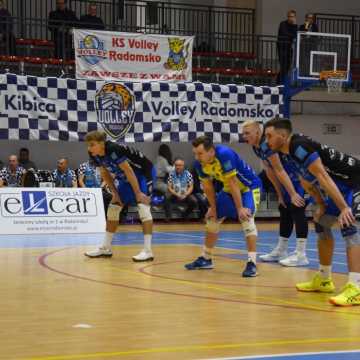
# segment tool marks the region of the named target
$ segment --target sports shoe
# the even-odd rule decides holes
[[[325,279],[322,278],[319,273],[316,273],[312,279],[310,281],[296,284],[296,287],[298,291],[309,292],[319,292],[330,293],[334,291],[335,287],[333,282],[331,278]]]
[[[111,249],[109,249],[104,247],[100,247],[93,250],[87,251],[84,255],[91,258],[106,257],[112,257],[113,254],[112,253]]]
[[[309,264],[309,262],[306,256],[306,254],[300,254],[296,252],[292,254],[285,258],[280,260],[279,263],[284,266],[291,267],[301,266],[305,266]]]
[[[264,262],[277,262],[282,259],[287,257],[288,254],[286,249],[282,250],[277,245],[271,252],[267,254],[261,255],[258,257]]]
[[[330,297],[329,302],[334,305],[341,306],[345,306],[360,305],[360,288],[355,285],[355,284],[348,282],[343,288],[341,293],[339,295],[332,297]]]
[[[151,251],[147,251],[143,249],[140,253],[132,257],[132,258],[134,262],[138,262],[153,261],[154,259],[153,253]]]
[[[206,259],[205,257],[201,256],[200,255],[194,262],[184,265],[184,266],[187,270],[208,269],[213,269],[213,266],[212,259]]]
[[[257,270],[256,264],[254,262],[250,261],[248,261],[244,270],[242,274],[243,277],[256,277],[258,275]]]

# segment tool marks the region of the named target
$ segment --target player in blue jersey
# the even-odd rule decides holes
[[[254,220],[254,216],[258,205],[260,201],[261,182],[250,166],[243,161],[234,150],[226,146],[220,145],[214,145],[211,139],[203,135],[192,142],[193,150],[196,160],[195,167],[203,186],[204,191],[209,203],[209,209],[206,215],[206,230],[205,243],[203,248],[202,255],[193,262],[185,265],[185,268],[189,270],[202,269],[213,269],[212,255],[213,249],[217,241],[221,222],[226,218],[236,219],[241,223],[247,243],[248,255],[248,260],[245,268],[242,274],[244,278],[257,276],[256,257],[256,252],[257,230]],[[213,180],[217,180],[223,184],[223,190],[217,193],[215,191]]]
[[[291,122],[286,119],[275,119],[268,122],[265,127],[266,139],[271,149],[289,155],[293,158],[302,177],[302,182],[305,189],[315,199],[317,206],[314,216],[318,238],[320,270],[311,281],[297,284],[297,290],[302,291],[332,292],[335,288],[331,278],[331,267],[334,244],[331,228],[337,219],[341,227],[341,232],[346,244],[347,258],[349,271],[348,282],[342,290],[340,294],[329,299],[332,304],[342,306],[360,305],[360,238],[358,230],[360,215],[360,160],[339,151],[326,145],[322,145],[308,137],[298,134],[292,134]]]
[[[98,131],[92,131],[86,135],[85,140],[87,142],[88,150],[91,158],[97,167],[100,167],[101,173],[104,180],[110,189],[113,197],[107,211],[107,224],[105,237],[103,243],[99,248],[86,252],[85,255],[92,258],[101,257],[112,257],[111,244],[119,222],[119,216],[124,206],[131,205],[137,205],[139,216],[143,226],[144,240],[144,248],[139,254],[133,257],[133,261],[152,261],[154,257],[151,249],[152,231],[153,222],[150,207],[150,196],[155,172],[152,162],[145,157],[142,153],[137,150],[124,145],[120,145],[106,140],[106,134]]]
[[[278,262],[284,266],[304,266],[309,264],[306,254],[306,245],[308,233],[308,222],[305,213],[306,204],[304,198],[304,190],[301,185],[293,160],[287,155],[280,153],[273,152],[266,142],[262,125],[256,121],[250,120],[243,123],[242,135],[245,141],[252,146],[255,153],[262,161],[267,176],[273,185],[278,197],[280,217],[279,236],[278,244],[270,253],[260,256],[261,260],[267,262]],[[297,239],[295,253],[288,255],[288,241],[293,229],[295,222],[296,235]]]

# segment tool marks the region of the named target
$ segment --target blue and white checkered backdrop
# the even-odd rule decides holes
[[[121,142],[163,141],[187,142],[201,135],[210,135],[215,142],[241,142],[242,123],[249,118],[264,122],[283,113],[283,87],[263,87],[193,83],[128,83],[19,76],[12,74],[0,75],[0,139],[20,140],[83,141],[86,133],[92,130],[105,130],[111,139]]]

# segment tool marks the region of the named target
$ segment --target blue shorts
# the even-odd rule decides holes
[[[132,188],[132,187],[129,182],[122,180],[118,180],[116,185],[119,196],[121,200],[124,205],[135,205],[137,204],[136,197]],[[145,176],[136,174],[136,177],[138,181],[140,189],[140,191],[149,196],[148,192],[148,188],[147,183]]]
[[[350,208],[352,208],[353,198],[353,189],[350,188],[344,184],[339,181],[334,181],[336,184],[339,190],[342,194],[344,198],[345,201]],[[339,216],[340,212],[340,211],[336,205],[331,198],[327,195],[326,196],[326,210],[325,214],[333,216]]]
[[[228,218],[238,220],[238,213],[233,200],[231,194],[224,191],[222,191],[216,194],[216,202],[217,214],[218,218]],[[260,197],[261,193],[260,188],[257,188],[241,193],[243,207],[250,209],[252,214],[254,215],[257,209],[260,202]]]
[[[305,192],[300,182],[296,181],[298,182],[293,181],[292,183],[296,192],[302,197],[304,198]],[[286,205],[290,205],[291,204],[291,200],[290,196],[286,190],[282,185],[281,187],[282,193],[284,201]]]

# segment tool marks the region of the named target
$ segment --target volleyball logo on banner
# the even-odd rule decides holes
[[[106,133],[114,139],[118,139],[124,136],[129,130],[134,122],[135,110],[135,99],[133,94],[125,85],[118,83],[105,83],[95,95],[95,107],[97,114],[98,121],[102,126]]]
[[[95,65],[107,57],[107,53],[105,49],[104,41],[102,41],[97,37],[93,35],[86,35],[83,39],[79,41],[79,47],[77,53],[79,57],[83,57],[86,62],[91,65]]]

